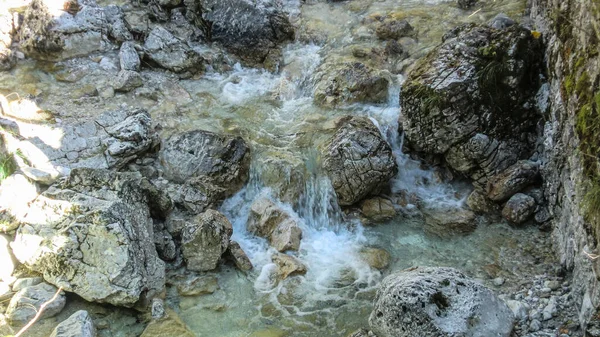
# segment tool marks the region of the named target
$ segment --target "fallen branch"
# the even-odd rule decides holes
[[[55,301],[64,288],[60,287],[51,299],[47,301],[42,304],[34,317],[22,328],[17,333],[14,337],[19,337],[23,335],[40,317],[47,306],[54,301]]]

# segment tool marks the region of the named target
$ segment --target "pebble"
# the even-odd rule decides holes
[[[536,319],[533,319],[529,326],[529,330],[532,332],[536,332],[540,330],[542,326],[541,322]]]
[[[556,281],[545,281],[544,283],[544,287],[547,288],[552,289],[550,290],[554,291],[560,288],[561,286],[560,282]]]
[[[493,284],[496,286],[501,286],[505,283],[505,279],[500,277],[493,279]]]

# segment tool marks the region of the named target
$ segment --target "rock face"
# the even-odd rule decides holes
[[[30,269],[42,273],[46,281],[76,294],[89,301],[132,307],[141,299],[150,298],[163,291],[165,279],[164,263],[158,258],[152,237],[152,216],[163,219],[171,206],[170,200],[140,175],[133,173],[117,173],[106,170],[74,169],[67,179],[63,179],[51,187],[36,199],[18,232],[12,245],[15,256]]]
[[[504,207],[502,211],[503,217],[512,223],[517,224],[521,224],[528,220],[534,213],[536,204],[534,198],[531,197],[522,193],[517,193],[510,198]]]
[[[36,314],[41,305],[52,299],[59,289],[46,283],[40,283],[40,284],[23,289],[14,295],[11,300],[6,312],[6,316],[11,324],[16,325],[24,325],[30,321]],[[55,316],[61,312],[66,303],[65,293],[61,291],[57,298],[48,304],[42,314],[41,319]]]
[[[443,43],[415,65],[403,86],[401,103],[404,116],[402,127],[410,147],[415,150],[444,157],[451,168],[472,178],[476,188],[484,189],[491,177],[509,167],[520,159],[529,158],[534,147],[537,135],[536,127],[540,118],[534,107],[534,96],[539,86],[539,75],[541,68],[541,42],[528,30],[519,26],[513,26],[503,30],[494,29],[486,26],[463,25],[445,35]]]
[[[83,310],[79,310],[72,315],[67,319],[59,324],[53,331],[50,337],[96,337],[96,330],[93,323],[92,319],[87,311]]]
[[[195,217],[183,230],[181,242],[183,255],[186,261],[188,269],[194,271],[206,271],[215,269],[223,254],[228,248],[230,238],[233,232],[232,226],[228,219],[222,214],[214,210],[209,210]]]
[[[280,0],[260,0],[256,1],[242,0],[184,0],[188,13],[188,19],[197,22],[193,17],[201,17],[203,26],[212,41],[219,42],[229,51],[235,54],[247,64],[253,66],[263,65],[273,69],[280,55],[279,45],[294,38],[294,29],[288,18],[288,14],[283,11]]]
[[[173,197],[174,201],[179,204],[185,209],[194,213],[199,213],[210,206],[215,206],[227,197],[238,191],[248,180],[250,161],[250,150],[242,138],[215,134],[207,131],[198,130],[172,136],[165,143],[160,155],[165,177],[172,182],[180,185]]]
[[[264,197],[258,199],[252,204],[247,225],[248,230],[254,234],[268,239],[270,243],[276,250],[281,252],[289,250],[298,250],[300,246],[302,235],[302,231],[294,218],[283,209],[268,198]]]
[[[204,61],[201,56],[197,53],[185,42],[179,39],[163,27],[158,26],[151,31],[145,42],[144,47],[146,57],[151,61],[157,64],[161,67],[177,73],[188,72],[198,72],[204,70]]]
[[[398,167],[390,147],[382,137],[378,129],[368,118],[358,117],[346,117],[331,139],[322,147],[323,168],[331,181],[337,195],[339,204],[343,206],[351,205],[361,200],[370,194],[376,194],[389,183],[390,179],[395,176],[398,171]]]
[[[315,103],[324,106],[334,106],[345,103],[381,103],[386,101],[388,97],[388,89],[390,82],[388,78],[382,73],[360,62],[349,62],[338,64],[325,62],[319,69],[315,77],[316,81],[314,96]]]
[[[511,334],[514,318],[510,309],[487,288],[466,277],[454,268],[418,268],[393,274],[385,278],[378,289],[373,310],[369,319],[370,327],[377,336],[382,337],[440,336],[507,337]]]

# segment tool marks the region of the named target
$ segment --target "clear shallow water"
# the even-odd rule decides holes
[[[402,136],[398,134],[399,96],[402,75],[389,75],[392,82],[387,103],[379,105],[356,104],[332,109],[321,108],[312,104],[315,72],[324,61],[349,58],[353,46],[369,47],[379,45],[368,25],[369,19],[381,14],[407,18],[419,33],[418,40],[409,51],[416,59],[440,42],[441,35],[461,22],[485,22],[501,11],[517,18],[524,7],[523,0],[485,1],[483,10],[472,15],[453,7],[452,2],[434,1],[354,1],[332,4],[319,1],[308,1],[300,8],[299,1],[289,0],[284,3],[299,28],[299,41],[285,47],[283,65],[279,74],[235,65],[231,71],[220,73],[210,71],[198,78],[183,80],[158,72],[144,71],[147,87],[155,87],[159,99],[144,95],[119,95],[105,100],[80,95],[86,86],[101,87],[108,84],[115,71],[108,66],[116,59],[116,51],[103,59],[94,57],[55,65],[25,61],[10,73],[0,73],[0,94],[15,92],[56,116],[55,127],[63,121],[94,116],[122,104],[146,107],[160,126],[164,137],[191,129],[201,129],[240,135],[251,145],[253,153],[252,175],[247,187],[225,202],[221,209],[234,224],[233,239],[239,242],[256,268],[246,275],[227,265],[221,266],[217,274],[220,288],[215,294],[177,299],[181,317],[198,336],[342,336],[366,325],[375,289],[380,280],[391,272],[419,265],[457,267],[486,282],[495,274],[509,279],[505,288],[517,283],[523,275],[536,273],[536,264],[545,258],[537,253],[536,246],[545,244],[544,236],[534,228],[515,230],[504,223],[482,219],[478,229],[470,235],[442,240],[425,234],[415,200],[427,205],[461,205],[469,191],[467,185],[443,183],[434,172],[402,153]],[[400,168],[398,176],[392,180],[392,193],[412,196],[413,204],[397,205],[399,216],[387,222],[373,227],[363,227],[355,218],[339,210],[329,183],[319,170],[318,147],[331,135],[336,118],[347,114],[371,117],[393,149]],[[308,268],[307,274],[280,282],[275,280],[271,256],[274,252],[263,239],[255,237],[245,230],[251,202],[262,195],[272,198],[296,217],[304,233],[298,257]],[[300,189],[293,199],[294,206],[276,199],[276,192],[265,186],[265,162],[272,159],[285,164],[283,176],[293,180],[295,171],[301,176]],[[359,256],[364,246],[386,249],[392,256],[390,267],[384,271],[372,269]],[[81,76],[76,82],[64,82],[65,73]],[[137,329],[124,329],[115,335],[137,335]]]

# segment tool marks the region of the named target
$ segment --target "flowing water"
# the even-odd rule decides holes
[[[157,100],[144,95],[118,95],[110,99],[80,98],[87,85],[101,86],[110,80],[110,66],[98,58],[64,62],[56,66],[25,60],[10,74],[0,73],[0,94],[15,92],[24,97],[32,97],[42,109],[53,111],[59,121],[89,117],[122,104],[146,107],[162,129],[162,136],[197,128],[242,136],[251,145],[253,158],[250,181],[242,191],[224,202],[221,209],[234,225],[233,239],[239,242],[252,261],[255,270],[245,275],[229,265],[221,266],[217,273],[220,289],[209,295],[169,299],[178,305],[181,317],[198,336],[343,336],[366,325],[377,285],[389,273],[414,266],[454,266],[487,283],[491,274],[498,274],[517,284],[521,275],[536,273],[535,265],[543,259],[535,255],[536,246],[544,243],[544,236],[536,229],[513,229],[501,221],[481,219],[477,231],[467,236],[442,239],[425,235],[417,207],[425,205],[460,207],[469,192],[469,185],[444,183],[438,174],[402,152],[402,136],[398,132],[402,75],[388,74],[392,82],[387,103],[378,105],[357,104],[330,109],[315,106],[312,101],[315,71],[326,60],[348,58],[354,46],[374,46],[378,43],[365,24],[370,17],[391,14],[408,19],[420,35],[409,51],[414,60],[423,55],[438,43],[445,32],[462,22],[485,22],[501,11],[519,19],[526,5],[520,0],[483,1],[483,10],[473,13],[457,9],[452,2],[403,0],[355,1],[337,3],[285,0],[285,6],[301,34],[318,38],[306,42],[301,39],[284,47],[284,63],[277,74],[236,65],[226,71],[210,70],[199,78],[180,80],[157,71],[147,71],[148,86],[157,83],[166,98]],[[331,134],[337,117],[349,114],[370,117],[392,147],[399,165],[399,172],[392,182],[392,194],[408,196],[406,201],[396,205],[400,215],[390,221],[365,228],[355,216],[340,209],[330,184],[319,168],[318,148]],[[265,196],[272,199],[296,218],[303,231],[303,239],[297,256],[308,268],[307,274],[277,282],[271,257],[275,252],[266,241],[247,232],[246,227],[251,202]],[[359,256],[366,246],[386,249],[392,256],[390,267],[383,272],[372,268]],[[65,73],[72,74],[85,73],[76,83],[60,80]],[[116,336],[136,335],[133,330],[100,334]],[[282,188],[289,188],[293,197],[278,199]]]

